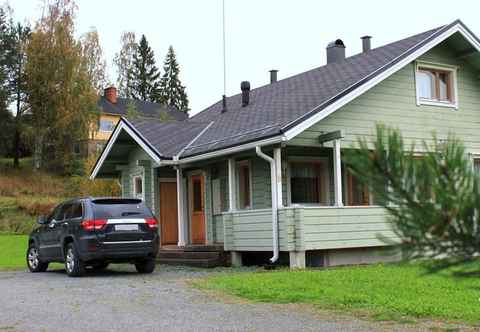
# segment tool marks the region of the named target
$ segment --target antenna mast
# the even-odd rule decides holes
[[[223,32],[223,94],[225,97],[226,93],[226,47],[225,24],[225,0],[222,0],[222,6],[223,24],[223,28],[222,26]]]

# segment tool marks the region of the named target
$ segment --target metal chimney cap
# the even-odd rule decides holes
[[[336,39],[336,40],[329,43],[327,47],[327,48],[334,47],[338,47],[345,48],[345,45],[341,39]]]
[[[241,84],[241,91],[246,91],[250,90],[250,82],[248,81],[242,81]]]
[[[373,37],[369,35],[366,35],[359,38],[364,39],[370,39]]]

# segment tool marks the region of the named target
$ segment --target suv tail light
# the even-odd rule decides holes
[[[94,220],[86,220],[81,223],[83,229],[87,231],[100,230],[107,224],[107,220],[105,219],[96,219]]]
[[[149,228],[153,229],[158,228],[158,223],[156,219],[157,218],[146,218],[145,221]]]

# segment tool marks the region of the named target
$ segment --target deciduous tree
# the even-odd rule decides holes
[[[121,47],[119,52],[115,54],[114,62],[116,66],[117,72],[117,89],[119,96],[126,98],[131,98],[132,94],[130,78],[131,78],[131,73],[133,69],[134,55],[137,50],[137,45],[134,32],[127,31],[122,34],[121,39]]]
[[[98,95],[99,95],[108,84],[108,80],[106,70],[106,62],[100,42],[98,32],[93,26],[87,33],[83,34],[80,40],[82,48],[82,52],[83,64],[91,82]]]
[[[30,39],[27,49],[27,61],[26,65],[27,81],[27,99],[30,106],[36,132],[34,158],[36,168],[46,167],[66,173],[72,172],[74,167],[79,167],[73,148],[75,144],[88,137],[88,129],[96,114],[96,104],[97,96],[90,80],[89,73],[85,69],[81,43],[74,38],[74,16],[76,9],[75,2],[68,0],[58,0],[51,4],[45,6],[42,18],[37,22]]]

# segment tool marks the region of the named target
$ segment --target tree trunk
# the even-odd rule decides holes
[[[38,133],[35,137],[34,149],[33,158],[34,166],[34,170],[38,170],[42,167],[43,147],[43,143],[44,137],[43,133]]]

